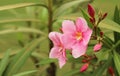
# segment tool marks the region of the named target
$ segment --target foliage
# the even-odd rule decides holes
[[[113,10],[112,8],[115,6],[111,6],[111,9],[107,9],[107,4],[110,5],[114,3],[111,0],[111,4],[108,3],[108,1],[104,1],[106,5],[101,6],[103,3],[103,1],[83,0],[28,0],[24,1],[20,0],[11,0],[13,1],[5,0],[1,0],[0,3],[0,56],[0,76],[53,76],[52,74],[55,69],[56,76],[106,76],[110,76],[110,72],[109,74],[108,69],[110,66],[113,69],[115,76],[120,76],[120,23],[120,10],[119,6],[116,6]],[[48,34],[52,31],[59,31],[62,21],[66,19],[69,20],[74,20],[78,17],[83,16],[86,20],[90,28],[93,28],[93,26],[89,19],[90,16],[86,13],[87,5],[89,3],[93,3],[91,4],[95,6],[96,14],[95,16],[97,21],[100,18],[96,15],[100,13],[99,12],[98,9],[103,8],[101,9],[108,13],[108,16],[103,21],[99,23],[98,30],[98,32],[102,31],[103,32],[104,32],[103,40],[102,41],[103,45],[102,49],[98,52],[93,52],[93,48],[97,41],[93,40],[90,41],[87,51],[87,55],[89,56],[94,55],[97,57],[92,60],[91,61],[92,65],[90,65],[88,69],[84,72],[80,72],[80,68],[83,64],[82,59],[83,61],[84,57],[82,57],[75,59],[70,55],[67,55],[68,59],[68,63],[61,69],[58,68],[58,61],[55,59],[49,59],[49,51],[52,46],[51,42],[48,38]],[[116,0],[115,1],[114,5],[115,5],[120,2]],[[52,66],[51,63],[55,63]],[[101,36],[98,34],[99,38]],[[108,12],[111,10],[112,12]],[[99,6],[100,4],[100,7],[96,7]],[[69,53],[71,52],[66,52]]]

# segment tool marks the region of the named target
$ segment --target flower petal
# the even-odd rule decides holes
[[[77,44],[73,46],[72,50],[72,54],[74,58],[77,58],[85,54],[86,53],[87,45],[84,45],[81,43],[78,44],[77,42]]]
[[[63,33],[73,33],[75,30],[75,26],[73,21],[68,20],[64,20],[62,24],[62,29]]]
[[[70,34],[63,34],[62,38],[63,44],[66,49],[71,49],[71,48],[75,42],[75,41],[74,37]]]
[[[89,28],[88,27],[87,31],[83,32],[83,41],[84,45],[87,45],[90,39],[92,34],[92,30]]]
[[[61,44],[60,37],[63,35],[61,33],[55,32],[50,32],[49,35],[50,40],[52,40],[54,45],[60,45]]]
[[[65,57],[61,55],[58,60],[59,60],[59,65],[61,69],[65,64],[66,62],[66,58]]]
[[[50,52],[49,54],[49,58],[58,58],[60,53],[59,50],[61,49],[58,47],[53,47]]]
[[[85,19],[81,17],[79,17],[78,19],[77,17],[76,23],[76,27],[77,31],[82,32],[86,31],[88,27],[87,23]]]

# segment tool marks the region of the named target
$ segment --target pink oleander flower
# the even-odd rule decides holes
[[[76,58],[80,57],[80,56],[85,54],[86,52],[87,46],[91,36],[92,32],[92,31],[88,26],[86,21],[84,20],[86,19],[84,19],[80,17],[80,18],[77,19],[75,25],[73,21],[67,20],[63,21],[62,26],[63,36],[62,37],[63,43],[66,49],[69,49],[73,51],[71,51],[74,58]]]
[[[80,72],[82,72],[86,71],[89,65],[89,63],[84,63],[86,64],[82,65],[81,69],[80,67]]]
[[[101,49],[102,45],[103,44],[99,43],[95,45],[93,49],[95,53],[96,52],[97,52]]]
[[[49,58],[57,58],[58,59],[60,68],[62,68],[64,64],[65,64],[67,59],[66,56],[65,47],[64,49],[62,38],[61,40],[62,34],[61,33],[55,32],[51,32],[49,35],[50,40],[52,40],[52,41],[54,45],[54,46],[51,50],[49,56]]]

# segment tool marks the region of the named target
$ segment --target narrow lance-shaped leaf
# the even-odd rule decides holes
[[[2,76],[3,73],[8,65],[9,60],[10,50],[7,50],[7,51],[4,56],[2,60],[1,59],[0,68],[0,76]]]
[[[31,33],[37,33],[43,35],[45,35],[45,33],[39,30],[32,28],[13,28],[15,29],[10,29],[2,30],[0,31],[0,35],[12,33],[22,32]]]
[[[65,73],[63,76],[71,76],[75,74],[80,72],[79,69],[80,68],[76,69],[75,69]]]
[[[0,6],[0,11],[12,9],[24,7],[31,6],[42,6],[46,8],[48,7],[43,4],[33,3],[18,3],[20,4],[15,4],[3,6]]]
[[[14,76],[22,76],[29,75],[29,74],[37,72],[37,70],[30,70],[32,71],[27,71],[20,73],[13,75]]]
[[[26,21],[35,22],[42,22],[40,20],[33,18],[16,18],[12,19],[8,19],[0,20],[0,23],[4,23],[17,22],[28,22]]]
[[[113,51],[114,57],[113,57],[115,65],[119,75],[120,76],[120,56],[115,50]]]
[[[85,13],[83,9],[81,9],[81,11],[88,24],[88,25],[91,29],[93,26],[91,22],[90,21],[89,16]]]
[[[119,32],[120,34],[120,25],[115,22],[114,21],[109,19],[106,19],[100,23],[98,27],[107,29],[112,31]]]
[[[119,24],[120,27],[120,17],[119,12],[120,14],[118,7],[116,6],[114,13],[114,21]],[[114,38],[116,44],[120,39],[120,33],[116,32],[114,32]],[[116,48],[116,51],[120,53],[120,50],[119,52],[120,48],[120,46],[119,44]]]
[[[30,56],[31,54],[38,45],[39,43],[40,45],[41,40],[42,42],[44,38],[45,40],[44,36],[43,38],[37,39],[36,40],[32,42],[18,53],[14,58],[13,62],[12,60],[11,62],[7,69],[6,73],[5,71],[5,76],[12,76],[12,75],[17,73],[26,61]]]
[[[39,65],[43,65],[48,64],[54,62],[56,62],[56,60],[52,59],[47,58],[49,59],[44,59],[40,61],[41,62],[37,64]]]
[[[94,72],[92,76],[102,76],[104,72],[109,66],[112,60],[112,57],[113,56],[109,57],[107,61],[105,61],[103,65],[98,67]]]
[[[74,5],[76,5],[82,3],[90,1],[88,0],[74,0],[69,2],[68,2],[60,6],[55,12],[55,17],[58,17],[59,16],[65,11],[69,8],[73,6]]]

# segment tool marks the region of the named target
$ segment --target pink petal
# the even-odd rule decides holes
[[[64,20],[62,24],[62,29],[63,33],[73,33],[75,30],[75,26],[73,21],[68,20]]]
[[[99,43],[95,45],[93,49],[95,53],[96,52],[97,52],[101,49],[102,45],[103,44]]]
[[[86,53],[87,45],[83,45],[82,43],[78,43],[72,47],[72,54],[74,58],[77,58],[85,54]]]
[[[63,44],[66,49],[71,49],[71,48],[75,42],[75,41],[74,37],[70,34],[63,34],[62,38]]]
[[[61,69],[65,64],[66,62],[66,57],[64,57],[61,55],[58,60],[59,60],[59,65]]]
[[[59,53],[60,48],[58,47],[53,47],[50,52],[49,54],[49,58],[58,58],[59,56],[60,51]]]
[[[76,27],[77,31],[82,32],[86,31],[88,28],[88,27],[87,23],[85,19],[81,17],[79,17],[78,19],[77,17],[76,23]]]
[[[87,31],[83,32],[83,41],[84,45],[87,45],[90,40],[92,34],[92,30],[89,28],[88,27]]]
[[[65,59],[66,57],[66,53],[64,48],[62,51],[62,55]]]
[[[50,32],[49,35],[50,40],[52,40],[53,44],[56,45],[60,45],[61,44],[60,37],[63,35],[61,33],[55,32]]]

